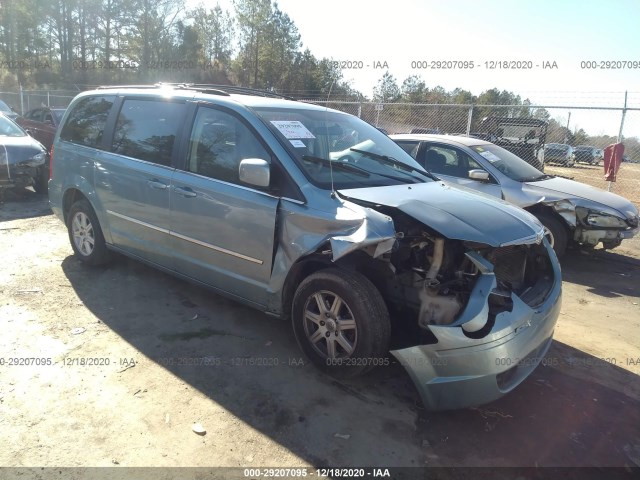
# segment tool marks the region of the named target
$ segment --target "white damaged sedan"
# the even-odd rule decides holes
[[[534,214],[547,229],[557,255],[562,257],[568,244],[573,243],[594,246],[601,242],[605,248],[615,248],[625,239],[633,237],[639,230],[639,210],[625,198],[569,179],[545,174],[510,152],[494,144],[471,137],[438,135],[398,134],[390,137],[409,153],[426,169],[449,183],[469,188],[500,198],[525,209]]]

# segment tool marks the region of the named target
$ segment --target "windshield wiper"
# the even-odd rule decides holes
[[[538,176],[526,178],[521,181],[524,181],[526,182],[531,181],[539,181],[548,179],[556,177],[553,175],[543,174]]]
[[[347,163],[335,161],[330,160],[325,158],[308,155],[303,155],[302,158],[303,160],[307,160],[325,164],[326,165],[330,165],[335,168],[340,169],[354,173],[366,177],[370,177],[371,173],[366,170],[356,166]]]
[[[379,172],[371,172],[365,169],[352,164],[335,160],[329,160],[325,158],[305,155],[301,156],[305,160],[315,161],[330,165],[335,167],[341,169],[362,175],[368,177],[372,174],[404,183],[406,183],[407,179]],[[416,183],[422,183],[423,180],[413,175],[407,174]]]
[[[386,155],[382,155],[367,151],[354,148],[350,148],[350,151],[356,152],[374,159],[378,160],[382,163],[392,166],[404,171],[412,178],[418,181],[422,182],[422,179],[412,174],[414,171],[419,173],[425,175],[433,180],[439,181],[439,179],[428,171],[422,172],[392,157]]]

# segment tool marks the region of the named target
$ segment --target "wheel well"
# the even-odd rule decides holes
[[[361,251],[355,251],[342,258],[335,262],[331,261],[329,256],[318,253],[317,252],[298,260],[291,268],[284,285],[282,299],[282,316],[286,319],[290,318],[292,301],[298,286],[306,277],[323,269],[330,268],[337,268],[360,273],[368,278],[385,298],[385,293],[382,287],[384,282],[378,278],[376,270],[366,267],[372,260],[370,256]],[[323,251],[321,247],[318,252]]]
[[[68,213],[72,205],[79,200],[86,198],[79,189],[70,189],[65,192],[63,199],[63,213],[65,222],[66,224]]]
[[[535,215],[540,214],[544,214],[552,216],[558,220],[565,228],[569,233],[570,229],[569,226],[564,218],[560,215],[551,207],[545,205],[537,204],[526,208],[527,211]]]
[[[284,285],[282,299],[282,317],[286,319],[290,319],[292,302],[298,285],[308,276],[318,271],[334,266],[326,256],[318,254],[312,254],[309,256],[298,260],[291,268]]]

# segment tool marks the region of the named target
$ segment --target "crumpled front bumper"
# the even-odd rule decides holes
[[[21,166],[3,164],[0,161],[0,188],[17,188],[33,185],[35,177],[37,176],[37,167]]]
[[[630,239],[639,233],[640,227],[635,227],[637,228],[627,230],[611,229],[599,229],[595,230],[580,229],[576,229],[574,239],[578,242],[596,246],[600,242],[621,240],[626,239]]]
[[[458,409],[490,402],[499,398],[513,389],[529,376],[543,359],[551,344],[553,332],[561,308],[561,276],[558,264],[553,261],[554,283],[545,301],[537,308],[532,308],[512,294],[513,310],[497,314],[491,331],[486,337],[479,339],[468,338],[460,326],[429,326],[438,341],[436,344],[420,345],[391,352],[410,375],[416,386],[427,409],[432,410]]]

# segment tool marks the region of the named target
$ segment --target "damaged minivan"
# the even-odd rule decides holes
[[[526,211],[488,196],[448,186],[434,177],[386,135],[357,117],[322,107],[283,99],[273,94],[227,86],[161,85],[146,87],[113,87],[82,93],[70,104],[54,143],[49,191],[51,207],[67,226],[71,245],[78,258],[89,265],[104,264],[113,252],[119,252],[206,287],[272,315],[290,319],[299,346],[315,365],[334,376],[352,376],[389,363],[389,351],[409,373],[428,409],[452,409],[489,402],[512,390],[536,368],[548,350],[560,308],[561,278],[557,258],[538,220]]]

